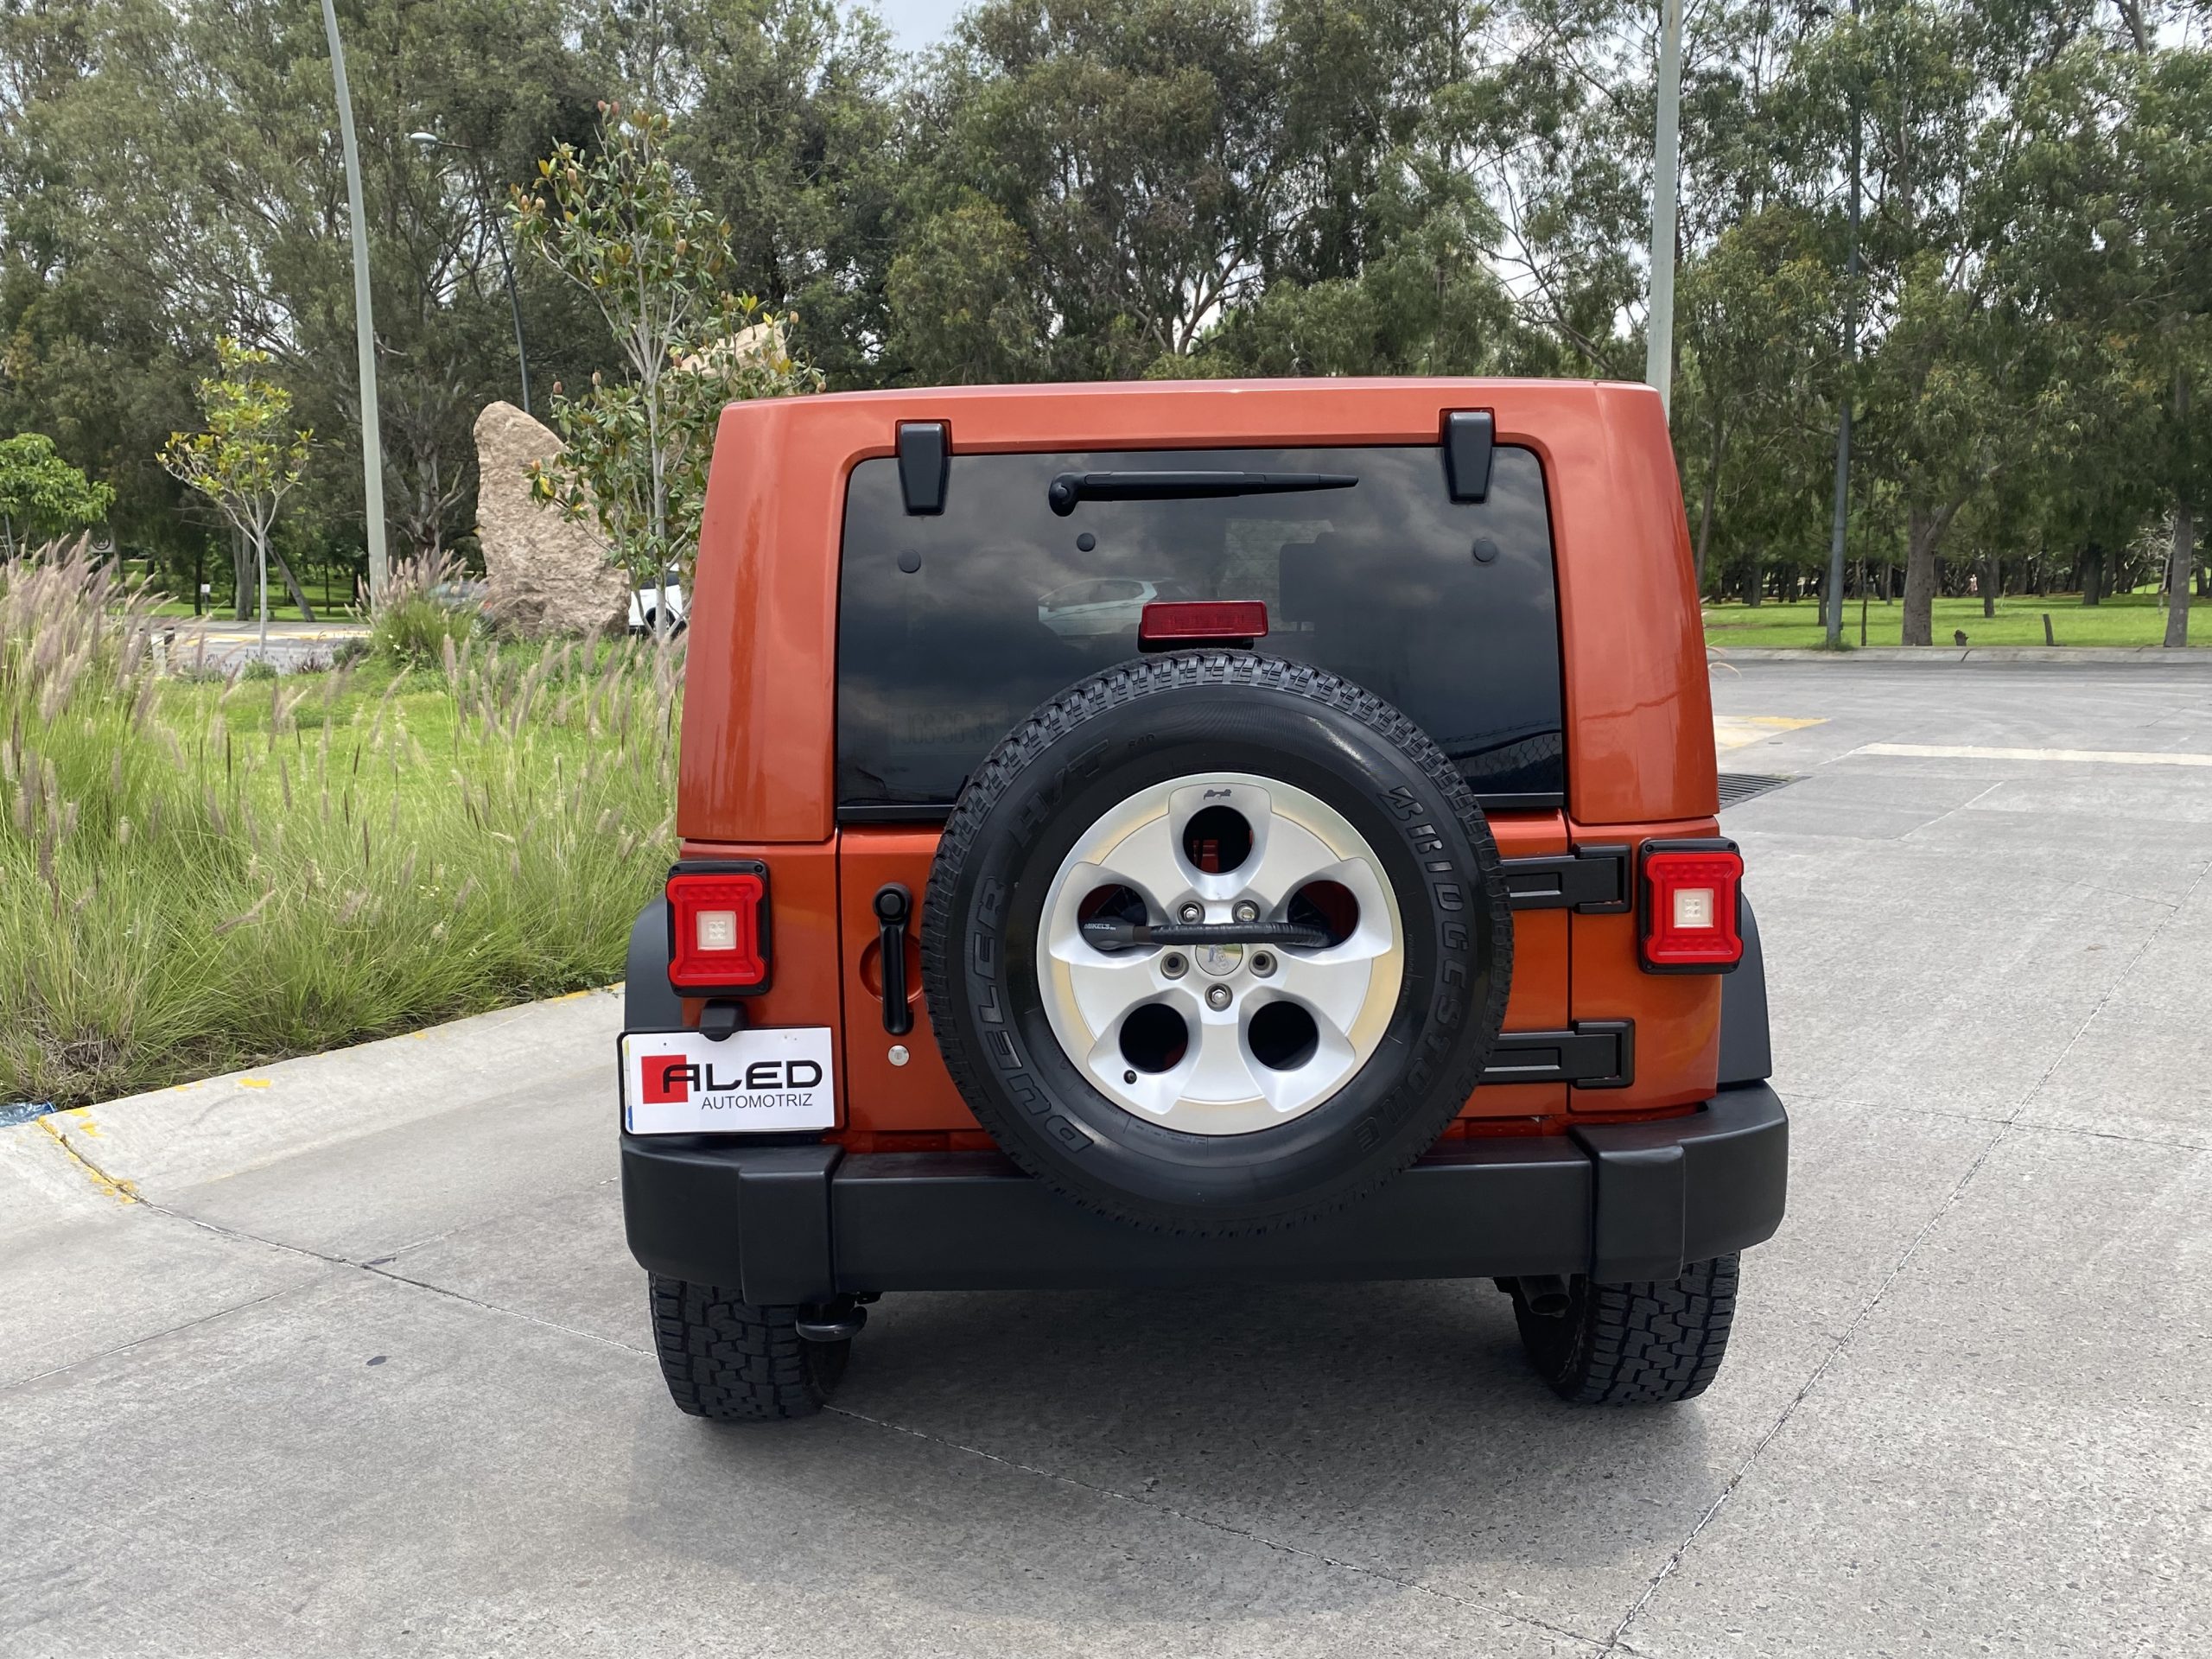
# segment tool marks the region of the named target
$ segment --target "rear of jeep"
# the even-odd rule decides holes
[[[733,407],[722,418],[693,597],[679,802],[680,861],[632,934],[620,1070],[624,1209],[671,1394],[684,1410],[721,1421],[792,1417],[820,1408],[874,1300],[891,1291],[1490,1277],[1509,1295],[1535,1369],[1580,1402],[1674,1402],[1703,1391],[1726,1349],[1742,1249],[1771,1236],[1783,1207],[1788,1124],[1770,1087],[1763,967],[1737,849],[1719,836],[1704,653],[1671,451],[1656,397],[1640,388],[1546,383],[1405,381],[985,389],[829,397]]]

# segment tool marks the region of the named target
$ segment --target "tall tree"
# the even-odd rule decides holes
[[[1274,53],[1251,0],[987,0],[964,15],[920,94],[906,208],[921,242],[942,244],[988,226],[976,204],[987,201],[1013,230],[1043,332],[1028,348],[1028,377],[1130,377],[1160,360],[1187,357],[1211,323],[1255,289],[1274,207]],[[944,215],[965,215],[964,225],[936,226]]]

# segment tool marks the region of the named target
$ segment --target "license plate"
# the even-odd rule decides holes
[[[742,1133],[831,1128],[834,1125],[833,1033],[830,1027],[741,1029],[717,1041],[694,1031],[626,1033],[621,1038],[620,1073],[625,1127],[631,1134]]]

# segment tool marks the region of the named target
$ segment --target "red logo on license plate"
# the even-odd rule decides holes
[[[683,1055],[649,1055],[640,1058],[643,1103],[688,1103],[690,1086],[696,1072],[691,1063]]]

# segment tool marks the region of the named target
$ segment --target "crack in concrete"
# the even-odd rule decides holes
[[[593,1332],[489,1301],[453,1289],[363,1263],[348,1262],[365,1272],[395,1283],[411,1287],[488,1312],[517,1319],[537,1326],[575,1337],[638,1357],[654,1358],[649,1351]]]
[[[150,1210],[219,1236],[312,1259],[330,1266],[351,1268],[389,1282],[408,1286],[476,1307],[605,1345],[634,1356],[651,1357],[648,1351],[553,1320],[474,1297],[465,1293],[391,1270],[385,1263],[396,1259],[397,1255],[365,1262],[275,1239],[219,1224],[143,1198],[138,1200]]]
[[[1825,1103],[1846,1112],[1886,1111],[1915,1117],[1936,1118],[1950,1122],[1997,1126],[2009,1124],[2015,1131],[2032,1135],[2060,1135],[2111,1141],[2128,1144],[2194,1152],[2212,1151],[2212,1146],[2157,1134],[2128,1134],[2114,1130],[2090,1128],[2076,1125],[2024,1121],[2005,1113],[1977,1112],[1923,1105],[1895,1106],[1861,1098],[1809,1096],[1780,1090],[1793,1109],[1801,1103]],[[2026,1096],[2020,1105],[2011,1109],[2012,1113],[2025,1109]]]
[[[56,1120],[66,1114],[48,1114],[35,1120],[73,1164],[79,1167],[99,1190],[125,1205],[143,1202],[135,1184],[126,1179],[111,1176],[85,1155],[58,1127]]]
[[[290,1293],[300,1287],[286,1286],[181,1323],[79,1357],[0,1386],[1,1395],[168,1338]]]
[[[393,1247],[386,1254],[356,1265],[379,1267],[477,1228],[493,1224],[545,1206],[619,1184],[620,1175],[603,1178],[542,1198],[475,1216],[440,1230]]]
[[[1626,1643],[1630,1629],[1808,1397],[1850,1348],[1855,1338],[1916,1258],[1929,1235],[1950,1213],[1999,1147],[2018,1129],[2041,1127],[2020,1124],[2018,1120],[2077,1046],[2173,919],[2212,875],[2212,867],[2198,874],[2180,902],[2145,936],[2122,970],[2115,976],[2061,1049],[2003,1120],[1946,1197],[1919,1230],[1821,1361],[1751,1448],[1719,1493],[1630,1606],[1605,1640],[1604,1655],[1637,1651]]]
[[[1602,1651],[1600,1640],[1524,1613],[1508,1611],[1374,1567],[1351,1561],[1135,1494],[1031,1465],[990,1451],[837,1405],[828,1405],[823,1411],[892,1433],[967,1454],[1017,1471],[1240,1538],[1270,1550],[1401,1587],[1474,1612],[1535,1628],[1584,1646],[1598,1659]]]

